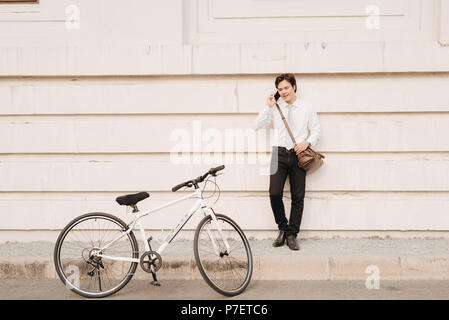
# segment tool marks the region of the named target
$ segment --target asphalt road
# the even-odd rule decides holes
[[[230,298],[222,296],[214,291],[202,280],[191,281],[179,280],[164,280],[161,287],[150,286],[150,281],[132,280],[121,291],[109,297],[102,299],[139,300],[245,300],[346,300],[352,299],[375,300],[387,300],[391,299],[400,300],[430,299],[441,300],[449,300],[449,281],[381,281],[378,289],[367,289],[364,281],[252,281],[250,285],[245,292],[238,296]],[[90,300],[69,291],[60,280],[26,280],[2,279],[0,283],[0,300],[7,300],[11,299],[16,300],[30,299],[45,300],[70,300],[79,299]]]

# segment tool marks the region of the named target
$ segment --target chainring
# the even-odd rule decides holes
[[[152,271],[156,272],[161,268],[162,264],[162,259],[160,255],[160,254],[155,251],[145,251],[140,258],[140,265],[143,270],[148,273],[152,273],[151,266],[153,266],[154,270]]]

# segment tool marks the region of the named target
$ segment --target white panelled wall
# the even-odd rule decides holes
[[[217,178],[222,193],[214,211],[232,216],[251,237],[264,238],[273,236],[276,229],[268,195],[269,177],[262,172],[270,153],[269,145],[256,146],[249,143],[258,134],[252,128],[258,112],[264,107],[266,96],[274,90],[274,77],[281,72],[295,72],[301,97],[311,102],[317,110],[323,133],[315,149],[326,155],[325,165],[306,178],[306,194],[300,237],[355,236],[449,236],[449,49],[447,42],[449,19],[447,0],[345,1],[337,7],[331,0],[313,1],[239,1],[240,6],[229,6],[218,0],[121,1],[115,0],[40,0],[38,4],[0,4],[0,241],[55,240],[59,231],[73,218],[87,212],[111,212],[130,222],[131,214],[113,200],[119,195],[142,191],[150,192],[150,198],[139,203],[140,210],[148,210],[186,193],[170,191],[174,185],[202,174],[214,165],[226,164],[225,173]],[[193,202],[186,201],[146,217],[143,224],[160,238],[179,221]],[[231,136],[240,132],[246,138],[242,148],[230,146]],[[180,148],[188,153],[189,163],[177,163],[174,151]],[[283,195],[287,217],[291,209],[288,181]],[[185,228],[192,231],[202,216],[197,215]],[[367,18],[378,22],[379,28],[370,29],[366,24]],[[377,5],[379,16],[370,16],[369,5]],[[68,16],[78,21],[79,25],[67,23]]]

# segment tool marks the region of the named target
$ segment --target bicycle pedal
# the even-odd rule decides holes
[[[157,281],[151,281],[151,285],[160,287],[162,285]]]

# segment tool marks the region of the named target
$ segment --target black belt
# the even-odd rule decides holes
[[[279,150],[277,151],[282,151],[288,153],[296,152],[294,150],[294,148],[288,149],[284,147],[279,146],[275,146],[272,148],[276,148]]]

